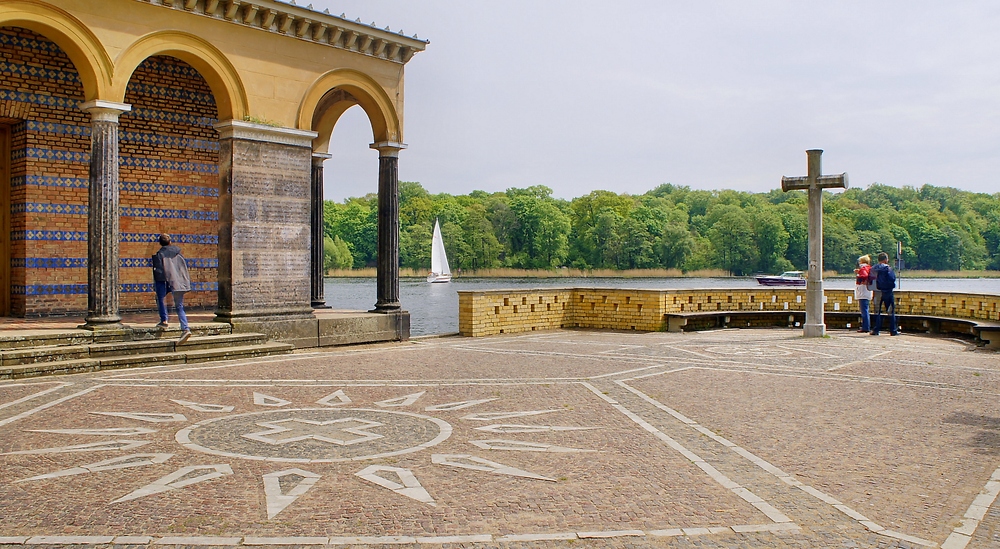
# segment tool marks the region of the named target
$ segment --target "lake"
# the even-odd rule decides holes
[[[400,300],[403,308],[411,313],[411,335],[416,336],[458,332],[458,290],[475,290],[528,289],[584,287],[631,288],[651,289],[756,288],[760,287],[753,278],[728,277],[724,278],[480,278],[454,279],[451,283],[431,284],[422,278],[403,278],[400,283]],[[327,278],[325,282],[326,303],[336,309],[371,310],[376,302],[376,283],[374,278]],[[906,278],[904,273],[900,278],[900,290],[954,291],[1000,295],[1000,278],[962,279],[922,278]],[[824,280],[824,287],[832,289],[850,289],[854,287],[853,278],[837,278]]]

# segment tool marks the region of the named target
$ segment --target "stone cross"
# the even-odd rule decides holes
[[[808,337],[823,337],[827,333],[824,318],[823,264],[823,218],[822,193],[824,188],[848,188],[848,178],[846,173],[835,175],[821,175],[821,150],[806,150],[808,161],[808,175],[804,177],[782,177],[781,183],[783,191],[808,189],[808,263],[806,293],[806,314],[803,336]]]

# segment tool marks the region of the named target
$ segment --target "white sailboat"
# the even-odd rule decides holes
[[[436,218],[433,233],[431,256],[431,271],[426,280],[431,283],[443,283],[450,282],[451,278],[451,272],[445,250],[438,220]]]

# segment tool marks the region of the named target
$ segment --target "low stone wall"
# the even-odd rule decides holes
[[[461,335],[472,337],[570,327],[649,331],[667,330],[668,316],[689,313],[775,311],[803,312],[805,308],[805,288],[775,288],[663,290],[577,288],[557,289],[469,291],[459,291],[459,331]],[[984,321],[1000,321],[1000,295],[907,291],[897,290],[897,314],[923,315]],[[829,312],[857,312],[853,290],[826,290],[825,310]]]

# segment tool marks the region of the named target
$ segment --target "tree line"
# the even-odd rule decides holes
[[[421,270],[429,268],[433,220],[439,219],[452,271],[496,268],[551,269],[565,266],[582,269],[723,269],[738,275],[806,268],[808,227],[805,191],[754,193],[730,190],[710,191],[666,184],[638,196],[600,190],[569,200],[555,198],[548,187],[511,188],[504,192],[474,191],[466,195],[430,194],[417,182],[400,182],[400,266]],[[937,270],[1000,270],[1000,192],[992,195],[929,185],[899,188],[877,184],[824,196],[824,269],[851,273],[860,255],[894,251],[901,241],[907,268]],[[326,268],[357,268],[375,265],[377,242],[377,195],[371,194],[337,203],[327,200],[324,210]]]

